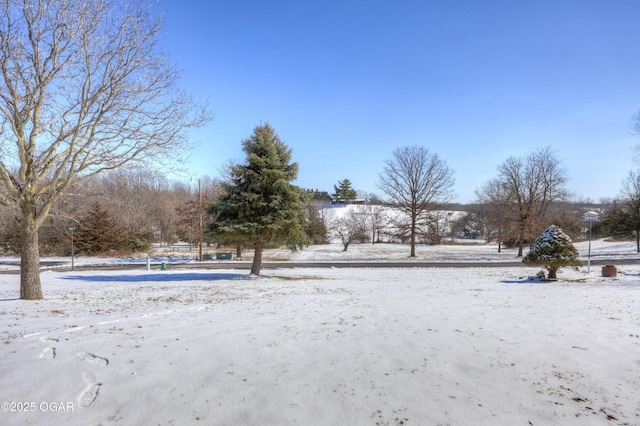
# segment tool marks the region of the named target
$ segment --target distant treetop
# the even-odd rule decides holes
[[[357,199],[357,193],[352,187],[352,185],[349,179],[338,180],[338,185],[334,185],[334,193],[332,196],[335,202],[349,203]]]

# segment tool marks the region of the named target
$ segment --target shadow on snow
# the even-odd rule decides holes
[[[149,273],[151,274],[131,275],[73,275],[65,277],[62,279],[93,282],[174,282],[197,281],[237,280],[249,278],[247,274],[227,273],[160,273]]]
[[[541,280],[537,278],[524,278],[522,279],[506,280],[502,280],[499,282],[506,284],[549,284],[557,281],[547,280]]]

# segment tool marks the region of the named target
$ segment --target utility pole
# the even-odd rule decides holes
[[[202,246],[203,242],[203,205],[202,190],[202,186],[201,179],[199,179],[199,261],[202,262],[203,260]]]
[[[71,234],[71,270],[74,271],[74,246],[73,231],[75,230],[75,226],[71,226],[68,228]]]

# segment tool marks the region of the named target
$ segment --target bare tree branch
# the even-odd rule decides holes
[[[52,205],[71,186],[99,173],[119,168],[138,168],[145,165],[171,166],[194,146],[188,139],[188,129],[202,125],[210,119],[207,104],[198,104],[177,86],[181,74],[160,51],[156,40],[162,24],[143,3],[135,2],[113,3],[101,0],[0,0],[0,155],[0,183],[5,187],[0,193],[0,203],[12,209],[23,226],[23,245],[30,248],[30,261],[23,257],[23,269],[37,261],[37,230],[47,216]],[[27,279],[39,288],[39,279],[32,268]],[[35,290],[33,298],[42,297]]]
[[[410,221],[411,257],[415,257],[415,247],[418,223],[421,217],[425,217],[424,213],[440,209],[453,199],[454,195],[453,190],[454,183],[453,172],[436,154],[432,154],[424,147],[413,146],[399,148],[393,151],[393,158],[386,161],[383,173],[379,177],[378,187],[389,197],[391,204],[403,210],[408,214]]]
[[[525,240],[532,238],[540,227],[546,228],[542,223],[547,215],[547,210],[552,203],[564,200],[569,196],[564,186],[567,180],[566,173],[556,155],[548,146],[537,150],[524,157],[510,157],[497,167],[498,176],[487,184],[481,192],[480,198],[499,207],[502,222],[509,222],[515,229],[514,237],[519,246],[518,257],[523,256],[523,249]]]

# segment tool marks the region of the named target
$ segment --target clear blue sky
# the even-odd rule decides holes
[[[231,159],[242,162],[241,140],[250,136],[255,125],[268,121],[293,151],[293,159],[301,166],[297,186],[331,192],[338,180],[350,179],[355,189],[382,195],[375,184],[386,160],[398,146],[422,145],[440,157],[455,171],[457,202],[473,202],[475,189],[497,175],[496,166],[510,156],[521,156],[549,144],[558,154],[569,175],[568,188],[577,196],[597,200],[618,195],[622,178],[634,167],[631,157],[640,137],[631,135],[631,116],[640,109],[640,1],[632,0],[376,1],[338,1],[161,0],[158,9],[164,13],[165,31],[161,39],[162,46],[184,72],[182,86],[195,95],[209,100],[215,117],[207,126],[192,133],[201,144],[188,165],[194,176],[218,176],[219,166]]]

